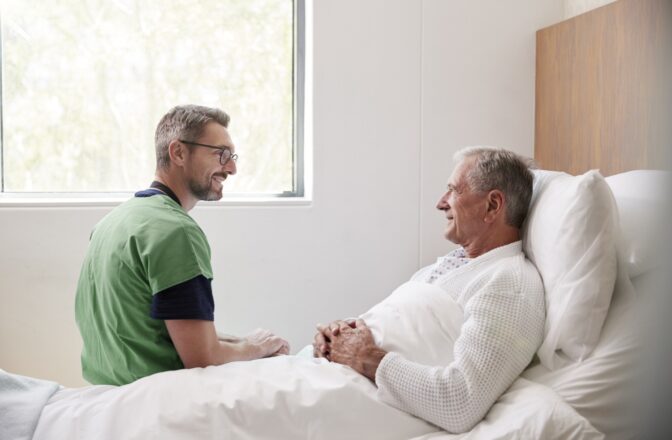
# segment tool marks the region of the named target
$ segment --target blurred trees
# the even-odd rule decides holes
[[[280,192],[292,189],[293,81],[293,1],[287,0],[21,0],[2,2],[2,95],[4,181],[6,192],[29,192],[132,191],[146,187],[152,179],[155,164],[154,130],[161,116],[174,105],[191,103],[219,107],[231,115],[230,132],[240,155],[238,175],[226,183],[228,192]]]

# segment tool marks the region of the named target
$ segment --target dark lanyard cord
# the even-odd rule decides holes
[[[150,186],[150,188],[158,189],[164,193],[172,199],[179,205],[181,206],[180,200],[179,199],[176,195],[169,187],[162,183],[157,181],[153,181]]]

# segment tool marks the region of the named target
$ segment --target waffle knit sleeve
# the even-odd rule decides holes
[[[465,318],[460,335],[455,342],[453,362],[447,366],[424,366],[407,359],[396,353],[388,353],[379,365],[376,375],[379,397],[389,404],[430,422],[452,433],[461,433],[469,430],[484,417],[488,410],[521,373],[531,360],[542,339],[544,322],[543,288],[539,279],[521,274],[520,267],[512,272],[496,274],[479,288],[465,305]]]

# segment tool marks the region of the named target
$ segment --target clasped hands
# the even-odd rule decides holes
[[[376,345],[370,329],[362,319],[337,320],[327,325],[318,324],[313,344],[313,353],[315,357],[319,357],[348,366],[375,382],[376,371],[382,359],[387,353]]]

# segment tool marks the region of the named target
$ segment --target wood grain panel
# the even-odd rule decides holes
[[[541,168],[566,171],[575,174],[598,168],[604,176],[634,169],[670,169],[672,145],[672,51],[670,30],[672,26],[672,0],[620,0],[537,32],[535,136],[535,159]]]

